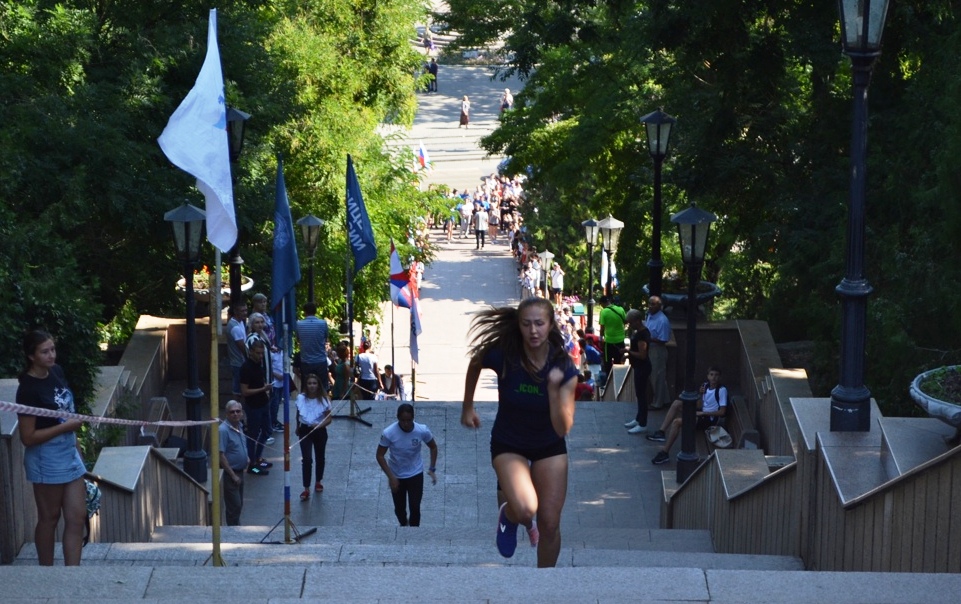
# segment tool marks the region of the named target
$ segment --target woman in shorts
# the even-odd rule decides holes
[[[40,566],[53,566],[55,538],[58,523],[62,517],[64,521],[62,540],[64,563],[67,567],[80,565],[86,515],[86,488],[84,480],[85,468],[79,449],[76,434],[82,424],[79,420],[26,414],[18,414],[19,436],[25,447],[24,464],[26,479],[32,483],[37,512],[34,540]],[[60,412],[75,413],[74,397],[61,367],[56,364],[56,347],[52,336],[44,330],[28,332],[22,341],[27,366],[20,375],[16,399],[17,404]]]
[[[554,308],[548,300],[536,297],[526,299],[517,307],[496,308],[480,312],[474,320],[471,331],[474,335],[466,377],[461,423],[468,428],[480,428],[480,420],[474,408],[473,397],[482,368],[493,369],[498,375],[498,409],[491,432],[492,465],[498,478],[500,505],[497,530],[497,548],[504,557],[511,557],[516,549],[518,525],[525,525],[532,547],[537,547],[537,563],[539,567],[555,567],[561,546],[560,519],[567,492],[568,458],[565,437],[573,426],[577,371],[565,350],[563,340],[554,318]]]

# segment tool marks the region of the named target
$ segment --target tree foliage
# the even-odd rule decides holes
[[[810,339],[820,343],[814,385],[823,396],[837,380],[840,303],[834,290],[843,275],[849,186],[852,80],[849,60],[840,53],[838,17],[835,5],[787,0],[725,0],[681,3],[650,0],[628,2],[449,0],[450,12],[437,17],[462,33],[464,46],[492,44],[501,39],[514,60],[504,68],[527,78],[515,108],[483,143],[489,151],[510,154],[513,169],[530,173],[529,189],[539,213],[531,226],[535,240],[568,249],[567,265],[585,265],[579,229],[562,226],[610,213],[626,222],[617,257],[624,298],[633,305],[642,304],[640,285],[646,282],[650,255],[653,168],[639,117],[659,107],[678,118],[664,170],[663,256],[666,270],[682,269],[669,216],[692,202],[717,214],[704,275],[724,288],[723,316],[767,319],[778,340]],[[911,412],[905,391],[912,376],[928,366],[959,362],[961,328],[956,287],[961,178],[955,164],[961,137],[961,121],[953,107],[959,86],[956,52],[960,41],[955,2],[893,2],[870,90],[867,233],[868,278],[875,290],[869,301],[867,384],[888,412]],[[583,277],[572,282],[586,292]]]
[[[0,2],[0,209],[5,236],[0,239],[0,290],[9,304],[4,358],[19,359],[19,333],[39,322],[53,328],[53,315],[68,317],[87,333],[131,304],[141,312],[178,315],[184,311],[173,286],[180,270],[163,213],[186,200],[202,207],[203,201],[190,176],[171,165],[155,142],[171,114],[193,85],[206,53],[208,5],[191,0],[121,0],[110,2],[24,0]],[[342,308],[345,273],[344,201],[346,154],[353,153],[384,260],[389,236],[395,237],[407,255],[418,251],[407,245],[407,227],[431,200],[417,189],[411,154],[388,155],[378,128],[381,123],[409,124],[415,111],[414,75],[419,58],[408,42],[414,23],[425,9],[415,0],[381,3],[370,0],[228,0],[218,5],[219,42],[228,103],[251,114],[244,152],[234,170],[241,251],[258,290],[269,291],[276,155],[283,153],[294,219],[311,212],[328,222],[317,256],[319,303],[334,318]],[[385,289],[387,262],[377,262],[359,275],[356,293],[358,316],[370,321]],[[66,343],[61,336],[59,347],[94,359],[96,339]],[[309,258],[302,250],[303,273],[306,277]],[[6,376],[15,373],[13,361],[5,369]]]

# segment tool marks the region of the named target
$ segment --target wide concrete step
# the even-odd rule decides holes
[[[427,544],[387,545],[303,543],[222,543],[221,549],[222,558],[227,566],[314,565],[332,566],[487,567],[536,567],[536,550],[520,542],[513,558],[507,559],[497,554],[492,538],[487,545],[449,545]],[[706,570],[745,570],[802,571],[803,566],[800,560],[790,557],[692,552],[595,549],[562,547],[557,565],[561,568],[579,567],[634,568],[692,568]],[[83,566],[178,566],[193,567],[208,565],[212,546],[208,543],[116,543],[112,544],[90,544],[84,549]],[[28,546],[13,564],[23,566],[36,566],[35,553]]]
[[[502,558],[495,549],[493,529],[457,531],[440,528],[361,527],[356,528],[329,527],[291,532],[291,541],[286,543],[283,527],[224,527],[221,546],[222,557],[228,566],[257,566],[299,564],[350,566],[473,567],[530,567],[536,565],[536,550],[530,547],[524,534],[520,531],[517,551],[511,559]],[[707,531],[582,529],[569,531],[565,535],[557,567],[642,567],[803,571],[801,560],[792,557],[714,554]],[[212,549],[209,527],[163,527],[155,533],[152,543],[92,543],[84,551],[84,566],[111,565],[160,566],[201,566],[208,562]],[[14,564],[23,565],[37,564],[34,549],[27,545]]]
[[[689,568],[502,568],[330,567],[306,564],[260,567],[253,574],[246,568],[132,567],[128,566],[96,567],[86,565],[74,568],[0,567],[4,604],[44,601],[69,602],[73,604],[143,601],[172,603],[225,602],[236,604],[300,601],[421,603],[434,602],[525,604],[548,602],[553,604],[619,602],[699,602],[721,603],[754,602],[794,604],[912,604],[954,604],[961,592],[961,574],[865,573],[831,573],[749,570],[701,570]]]
[[[427,545],[434,546],[474,546],[489,548],[494,540],[494,527],[454,529],[438,527],[360,526],[321,526],[302,540],[306,544],[349,544],[383,546]],[[593,549],[691,552],[714,553],[709,530],[621,529],[573,527],[562,529],[563,546],[572,549]],[[282,524],[276,528],[260,526],[221,527],[221,543],[245,544],[284,541],[284,528]],[[156,529],[152,537],[153,543],[211,543],[211,527],[197,526],[164,526]],[[294,527],[302,533],[316,527]],[[526,537],[522,531],[518,531],[519,540]]]

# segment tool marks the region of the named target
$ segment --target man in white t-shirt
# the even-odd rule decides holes
[[[476,210],[473,217],[475,234],[475,249],[483,249],[486,241],[486,235],[489,229],[489,215],[484,206],[475,204]]]
[[[360,388],[360,398],[363,400],[374,400],[377,391],[383,389],[380,373],[378,366],[378,359],[371,349],[367,349],[356,356],[355,362],[359,371],[358,384]]]
[[[562,298],[564,286],[564,277],[565,273],[561,268],[559,264],[555,262],[550,271],[550,291],[553,301],[556,306],[560,306],[562,302]]]
[[[461,221],[461,238],[468,238],[469,231],[471,224],[471,220],[473,213],[473,204],[469,199],[465,199],[459,208]]]
[[[420,526],[420,504],[423,496],[424,468],[421,448],[425,443],[430,452],[430,464],[428,470],[432,483],[436,485],[436,465],[438,449],[430,430],[425,424],[414,423],[414,407],[409,403],[403,403],[398,407],[397,421],[383,430],[376,453],[376,459],[380,467],[387,477],[393,500],[395,514],[401,526]],[[408,503],[410,509],[408,517]]]

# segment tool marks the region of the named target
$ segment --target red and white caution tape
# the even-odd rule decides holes
[[[107,417],[99,417],[61,411],[39,408],[0,400],[0,411],[8,411],[20,414],[54,418],[73,419],[92,424],[109,424],[133,426],[146,426],[150,425],[165,426],[189,426],[206,425],[219,423],[220,419],[215,419],[196,421],[151,421],[135,420]]]

